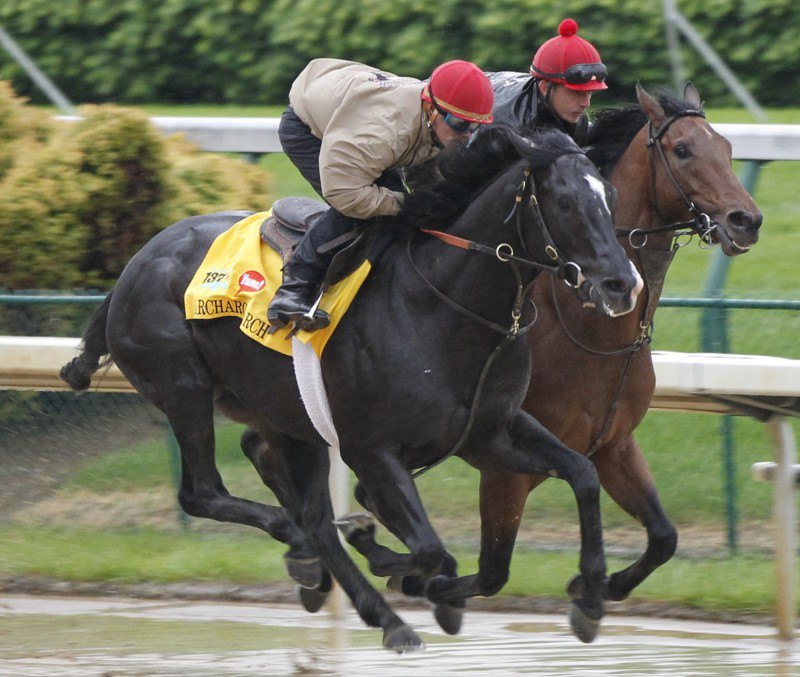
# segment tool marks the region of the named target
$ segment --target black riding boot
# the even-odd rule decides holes
[[[268,309],[267,317],[271,326],[280,328],[294,322],[303,330],[313,331],[327,327],[331,320],[327,313],[318,309],[311,315],[311,309],[318,299],[322,282],[336,250],[323,253],[318,252],[319,248],[354,228],[356,223],[353,219],[344,216],[331,207],[321,219],[308,230],[295,248],[292,257],[283,269],[283,282],[277,291]]]

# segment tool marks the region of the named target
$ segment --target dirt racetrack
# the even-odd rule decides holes
[[[800,672],[800,646],[778,641],[771,627],[607,616],[599,639],[586,646],[572,636],[564,615],[468,612],[460,636],[444,636],[427,610],[404,611],[401,615],[425,640],[426,650],[400,656],[381,649],[381,631],[366,628],[351,610],[339,622],[326,610],[312,616],[295,606],[105,598],[0,595],[0,675],[20,677],[52,675],[64,676],[291,675],[403,676],[494,675],[582,676],[733,675],[790,677]]]

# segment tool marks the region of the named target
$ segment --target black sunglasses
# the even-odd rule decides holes
[[[607,78],[607,68],[603,63],[578,64],[571,66],[565,71],[561,73],[548,73],[541,71],[532,65],[531,72],[533,75],[548,79],[562,79],[570,84],[580,85],[595,81],[602,82]]]
[[[474,133],[481,126],[481,122],[474,122],[466,120],[444,110],[439,106],[429,86],[428,91],[432,102],[436,110],[443,118],[446,124],[458,134]]]

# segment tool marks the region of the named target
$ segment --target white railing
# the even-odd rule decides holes
[[[202,150],[222,152],[261,153],[282,152],[277,132],[279,118],[152,117],[152,122],[166,134],[182,133]],[[745,160],[800,160],[800,125],[736,124],[713,124],[715,129],[732,142],[734,158]]]
[[[150,119],[155,126],[167,135],[182,134],[202,150],[214,152],[261,153],[282,152],[277,133],[279,118],[244,117],[240,118],[155,116]],[[741,124],[719,123],[711,126],[732,142],[734,159],[747,160],[800,160],[800,125],[772,124]],[[70,121],[78,118],[61,115],[58,119]]]

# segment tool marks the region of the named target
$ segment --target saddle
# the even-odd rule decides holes
[[[296,245],[310,227],[314,225],[324,214],[329,208],[327,204],[305,197],[288,197],[277,200],[272,207],[272,214],[262,224],[260,228],[260,238],[280,255],[284,265],[288,262]]]
[[[272,206],[271,215],[265,219],[259,230],[262,241],[280,254],[284,267],[290,259],[294,249],[307,230],[319,221],[330,207],[326,204],[315,199],[304,197],[287,197],[277,200]],[[381,229],[361,228],[352,231],[320,247],[320,251],[337,249],[323,283],[324,290],[346,277],[361,265],[366,258],[372,259],[375,251],[369,244],[376,239],[374,231]]]

